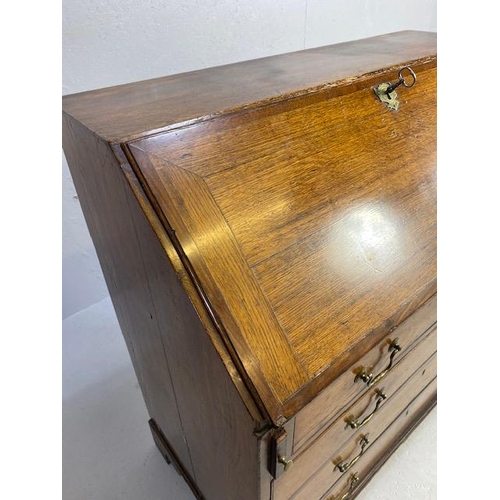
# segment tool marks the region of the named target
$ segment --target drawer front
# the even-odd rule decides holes
[[[355,498],[362,488],[396,448],[432,406],[436,399],[437,389],[437,381],[435,377],[402,412],[398,416],[379,438],[375,441],[369,449],[350,471],[337,480],[331,489],[323,496],[320,500],[339,500],[351,490],[350,494],[345,500]]]
[[[425,380],[429,381],[433,376],[436,346],[436,329],[432,329],[403,362],[397,365],[381,387],[387,398],[380,403],[376,411],[360,429],[352,429],[347,422],[358,419],[359,424],[372,413],[378,402],[378,395],[374,388],[360,398],[353,406],[349,408],[317,439],[313,445],[294,457],[294,468],[274,482],[274,500],[288,500],[323,467],[325,463],[339,455],[346,443],[357,446],[355,439],[365,433],[372,434],[375,424],[383,430],[392,420],[396,413],[419,391],[404,383],[412,376],[412,385],[424,384]],[[429,367],[421,368],[427,362]],[[401,391],[403,383],[405,389]],[[330,481],[326,486],[332,485]]]
[[[352,473],[359,472],[361,465],[368,461],[372,462],[377,449],[376,444],[378,440],[397,418],[405,414],[407,409],[418,396],[436,378],[436,364],[434,355],[430,360],[420,367],[418,372],[398,391],[397,395],[385,408],[379,419],[374,421],[365,431],[357,434],[355,438],[351,440],[329,458],[312,478],[295,494],[291,496],[289,500],[308,500],[319,499],[338,484],[343,485]],[[340,463],[347,464],[360,453],[361,448],[360,444],[361,438],[369,434],[369,443],[360,459],[350,468],[341,474],[336,465]]]
[[[424,332],[436,322],[436,296],[434,296],[402,323],[386,338],[369,352],[357,363],[339,377],[298,414],[295,419],[293,454],[298,453],[303,448],[309,445],[315,437],[324,429],[359,396],[368,390],[367,385],[360,380],[354,382],[356,375],[362,367],[372,371],[375,375],[387,366],[389,359],[388,347],[391,341],[398,337],[398,342],[402,349],[394,357],[393,369],[402,361]]]

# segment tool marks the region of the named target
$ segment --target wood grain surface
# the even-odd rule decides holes
[[[422,364],[428,364],[426,374],[431,377],[428,381],[435,376],[436,371],[434,354],[436,350],[436,330],[433,330],[419,343],[405,360],[397,365],[385,381],[372,388],[349,408],[345,409],[336,421],[329,427],[308,447],[294,457],[294,473],[286,475],[274,482],[274,500],[288,500],[305,483],[312,478],[319,469],[334,455],[338,455],[343,459],[347,459],[351,451],[356,451],[359,441],[359,436],[366,433],[370,433],[370,438],[375,439],[374,431],[385,428],[402,409],[416,393],[411,391],[411,385],[405,386],[406,382],[413,376]],[[371,420],[359,430],[351,429],[346,423],[353,418],[368,414],[373,407],[377,389],[383,390],[387,397]],[[419,383],[416,376],[415,383]]]
[[[426,58],[436,53],[436,33],[403,31],[339,44],[196,71],[71,95],[64,97],[63,107],[66,112],[108,142],[121,142],[186,121],[242,109],[259,103],[264,104],[350,82],[353,77],[378,71],[383,68],[400,66],[409,61]]]
[[[366,384],[360,380],[356,381],[356,376],[363,367],[367,372],[378,374],[387,366],[389,357],[388,347],[393,340],[397,338],[402,350],[395,356],[392,370],[387,374],[386,378],[393,379],[392,373],[400,363],[405,362],[406,355],[412,355],[415,346],[437,321],[437,298],[433,297],[396,328],[392,331],[390,335],[377,345],[334,381],[295,416],[294,453],[300,452],[302,448],[311,442],[314,438],[320,432],[362,395],[370,391]],[[380,386],[384,386],[383,380]]]
[[[333,485],[337,483],[344,484],[343,479],[349,476],[351,472],[358,472],[362,474],[366,469],[363,465],[367,463],[372,466],[377,454],[377,450],[384,449],[388,446],[388,442],[382,437],[388,429],[394,430],[397,426],[401,431],[411,419],[410,410],[418,412],[426,406],[425,402],[436,392],[434,381],[436,376],[436,360],[432,358],[425,362],[420,368],[394,396],[392,401],[382,408],[378,419],[374,419],[341,449],[331,449],[332,455],[308,482],[295,494],[286,498],[286,500],[308,500],[321,498],[324,493]],[[348,462],[359,453],[361,437],[367,435],[370,441],[363,456],[364,460],[359,460],[352,469],[343,473],[339,472],[335,467],[339,462]],[[425,394],[423,401],[419,400],[419,395],[423,390]],[[395,427],[391,426],[399,420]]]
[[[66,119],[64,129],[64,146],[93,241],[98,253],[113,303],[149,413],[174,451],[176,459],[191,486],[196,485],[196,498],[245,500],[258,497],[260,488],[259,447],[258,437],[254,435],[256,423],[255,410],[251,414],[245,405],[246,397],[241,395],[244,390],[234,383],[227,368],[204,328],[197,311],[178,276],[184,274],[169,241],[157,238],[130,184],[133,180],[121,169],[108,145],[74,120]]]
[[[360,478],[356,488],[350,498],[355,499],[362,489],[396,449],[435,406],[437,402],[437,378],[434,378],[397,417],[385,430],[356,465],[353,470]],[[320,500],[338,500],[345,491],[345,486],[348,479],[348,474],[344,474],[335,484]],[[311,497],[303,497],[303,500],[310,500]]]
[[[320,498],[335,483],[331,492],[341,492],[345,485],[331,475],[333,454],[350,455],[358,432],[344,429],[346,417],[366,413],[374,399],[370,389],[353,384],[360,363],[377,372],[387,362],[387,341],[400,334],[404,350],[386,380],[390,396],[367,426],[376,439],[360,463],[363,484],[436,399],[432,382],[414,399],[435,374],[434,337],[436,281],[436,34],[406,31],[355,41],[63,97],[63,145],[81,203],[162,453],[172,459],[199,499],[264,500]],[[373,86],[396,79],[399,68],[409,63],[419,78],[413,89],[398,88],[400,109],[391,112],[375,97]],[[295,457],[294,473],[273,481],[269,471],[270,447],[277,427],[287,441],[286,454]],[[426,369],[416,370],[428,358]]]
[[[117,161],[108,145],[80,124],[65,115],[63,123],[63,141],[64,149],[91,236],[98,255],[106,282],[116,313],[149,414],[161,426],[188,474],[194,478],[194,472],[178,411],[175,393],[161,338],[160,327],[157,321],[150,292],[149,281],[144,265],[142,243],[148,240],[148,225],[136,227],[136,218],[144,217],[121,172]]]
[[[154,204],[173,228],[212,305],[227,326],[229,341],[275,423],[294,414],[298,394],[307,401],[346,367],[348,354],[362,341],[379,336],[385,327],[402,318],[399,311],[420,292],[420,304],[436,292],[436,149],[435,145],[436,73],[432,63],[418,66],[418,86],[401,91],[404,99],[398,112],[390,112],[374,97],[371,80],[347,94],[331,96],[328,92],[216,119],[129,143],[137,174],[148,187]],[[312,379],[317,383],[313,391],[308,388]]]

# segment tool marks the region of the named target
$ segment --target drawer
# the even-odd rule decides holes
[[[372,444],[369,450],[362,456],[349,473],[345,474],[338,479],[330,490],[320,500],[339,500],[351,490],[351,494],[343,499],[353,499],[361,490],[397,447],[409,434],[433,406],[436,399],[437,389],[437,378],[434,378],[398,416],[376,441]]]
[[[354,443],[353,439],[364,432],[372,432],[367,429],[372,428],[374,423],[380,421],[382,427],[389,424],[397,411],[407,403],[409,397],[419,392],[411,387],[401,391],[403,385],[415,373],[419,373],[424,381],[434,377],[432,367],[419,369],[426,363],[435,364],[434,354],[436,350],[436,329],[433,327],[402,363],[398,364],[384,382],[383,391],[388,397],[381,403],[377,411],[369,421],[358,430],[350,427],[346,422],[356,418],[362,419],[372,412],[378,395],[373,388],[348,409],[317,439],[313,445],[294,457],[294,468],[274,482],[274,500],[288,500],[296,492],[327,462],[338,455],[343,445],[348,442]]]
[[[400,389],[388,403],[381,410],[379,418],[373,420],[364,432],[359,432],[339,449],[332,454],[313,477],[295,494],[291,496],[289,500],[308,500],[319,499],[334,485],[339,481],[348,477],[352,472],[356,471],[361,459],[350,469],[340,474],[336,466],[339,462],[348,463],[359,454],[361,447],[360,443],[363,436],[369,435],[369,442],[361,458],[368,460],[373,454],[377,440],[398,416],[405,412],[407,408],[421,391],[429,385],[436,376],[436,355],[433,355],[428,361],[419,367],[418,371]]]
[[[366,384],[359,380],[353,384],[357,373],[363,368],[377,374],[387,366],[389,358],[388,347],[391,341],[397,338],[402,350],[394,356],[393,370],[403,360],[424,332],[436,322],[436,296],[430,299],[413,314],[391,332],[392,333],[376,346],[348,370],[334,381],[296,416],[293,446],[293,454],[298,453],[306,446],[341,413],[351,404],[353,400],[369,390]]]

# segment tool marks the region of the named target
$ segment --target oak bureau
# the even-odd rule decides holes
[[[395,449],[436,403],[436,33],[406,31],[67,96],[63,98],[63,146],[149,414],[152,435],[161,453],[187,481],[197,499],[210,500],[344,500],[354,498]]]

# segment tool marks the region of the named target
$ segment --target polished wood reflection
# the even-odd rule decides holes
[[[267,385],[283,405],[316,378],[342,362],[346,352],[373,333],[374,327],[388,325],[420,290],[420,303],[435,293],[436,265],[436,150],[435,146],[436,70],[423,64],[418,69],[418,86],[400,91],[401,104],[399,112],[390,112],[374,97],[371,80],[349,94],[306,97],[270,107],[220,118],[131,143],[130,148],[157,204],[174,228],[217,312],[233,325],[228,334],[248,372],[254,374],[261,397]]]
[[[185,478],[199,500],[321,498],[346,491],[345,476],[331,474],[337,455],[351,456],[359,446],[358,432],[370,432],[371,445],[356,465],[361,479],[352,498],[435,403],[436,277],[436,33],[400,32],[371,38],[63,97],[63,145],[151,420],[154,438],[161,452]],[[396,79],[399,68],[409,64],[419,77],[413,89],[398,88],[399,111],[391,112],[374,95],[373,86]],[[351,429],[346,423],[373,410],[374,388],[386,391],[387,400],[361,430]],[[387,375],[370,389],[358,376],[362,372]],[[389,347],[397,337],[401,348],[388,371]],[[276,470],[282,453],[295,464],[289,471]]]

